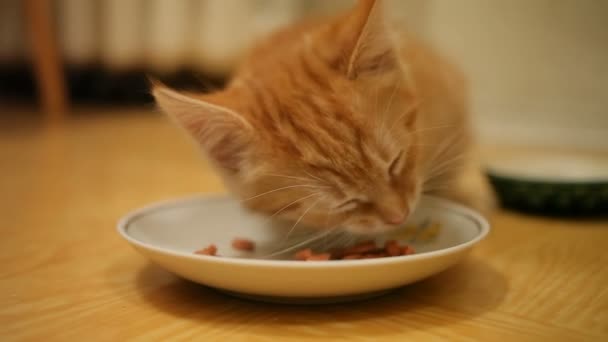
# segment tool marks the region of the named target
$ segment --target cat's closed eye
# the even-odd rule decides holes
[[[347,211],[355,209],[358,206],[362,203],[363,203],[362,200],[353,198],[341,203],[335,207],[334,206],[334,210],[343,211]]]
[[[400,151],[399,153],[393,160],[389,165],[388,171],[389,177],[393,178],[394,177],[398,177],[402,170],[404,166],[404,160],[405,160],[403,151]]]

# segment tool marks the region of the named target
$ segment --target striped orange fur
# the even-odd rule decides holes
[[[180,93],[156,83],[153,92],[159,106],[197,140],[230,189],[249,209],[308,226],[327,228],[339,226],[354,232],[372,233],[390,230],[406,220],[423,192],[449,197],[480,209],[487,209],[492,202],[489,190],[471,156],[471,140],[468,115],[466,82],[458,70],[430,48],[410,36],[388,30],[382,12],[382,1],[360,0],[352,11],[327,19],[306,21],[281,30],[259,42],[245,59],[225,89],[211,94]]]

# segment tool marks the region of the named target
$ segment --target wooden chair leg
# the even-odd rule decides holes
[[[56,33],[56,28],[52,16],[51,0],[26,0],[23,2],[25,11],[27,30],[32,52],[32,59],[38,84],[40,98],[43,110],[47,118],[52,121],[57,121],[64,118],[66,114],[68,102],[65,82],[63,70]]]

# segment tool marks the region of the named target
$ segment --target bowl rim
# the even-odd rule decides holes
[[[484,163],[485,172],[492,178],[506,180],[513,182],[554,186],[573,186],[604,185],[608,184],[608,174],[604,173],[586,177],[564,177],[549,175],[544,176],[536,174],[526,174],[525,169],[526,161],[533,160],[539,160],[546,163],[557,161],[561,162],[567,158],[574,162],[587,161],[591,159],[595,160],[599,159],[608,164],[608,158],[592,157],[585,155],[575,155],[571,153],[562,153],[546,155],[538,155],[531,153],[508,157],[498,162],[495,160],[489,160]],[[517,166],[514,168],[505,168],[505,163]]]
[[[487,167],[485,171],[488,176],[496,180],[505,181],[512,183],[541,186],[560,187],[573,187],[571,188],[587,187],[608,186],[608,179],[604,180],[597,179],[577,180],[570,179],[568,180],[557,178],[549,178],[543,179],[539,177],[519,176],[509,174]]]
[[[150,212],[174,207],[201,200],[226,199],[232,198],[225,194],[200,194],[190,196],[158,201],[131,211],[118,220],[116,228],[119,235],[133,246],[176,257],[228,265],[300,268],[336,267],[370,265],[381,264],[389,264],[433,258],[458,252],[470,248],[484,239],[490,233],[490,224],[482,215],[471,209],[449,200],[428,195],[424,195],[425,200],[453,211],[470,220],[478,229],[477,236],[463,243],[450,247],[432,251],[416,254],[386,258],[349,260],[311,261],[304,262],[296,260],[275,260],[255,259],[209,256],[182,252],[141,241],[129,235],[128,230],[131,223]]]

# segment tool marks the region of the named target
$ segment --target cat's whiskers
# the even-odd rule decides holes
[[[389,127],[388,132],[388,134],[392,134],[393,130],[397,127],[402,127],[397,125],[407,114],[411,114],[414,110],[415,108],[420,106],[420,102],[414,102],[408,106],[399,116],[396,120],[393,121]],[[412,131],[414,132],[407,132],[408,136],[416,132],[417,131]]]
[[[293,185],[282,187],[275,189],[259,194],[253,196],[246,199],[241,200],[240,203],[244,202],[272,193],[282,190],[292,188],[304,188],[302,187],[316,189],[326,188],[328,186],[320,186],[304,184],[299,184],[297,185]]]
[[[437,185],[447,185],[452,186],[453,184],[454,179],[450,179],[445,177],[441,177],[437,176],[438,177],[431,178],[422,183],[422,191],[427,190],[432,188]]]
[[[335,208],[333,207],[328,211],[327,212],[325,222],[323,226],[324,227],[328,226],[329,221],[330,217],[334,214]],[[324,241],[325,245],[327,244],[325,238]]]
[[[422,143],[413,143],[415,144],[411,144],[407,146],[415,146],[426,147],[437,146],[441,144]]]
[[[328,184],[328,182],[307,172],[306,171],[302,171],[306,174],[312,178],[321,182],[325,184]]]
[[[455,147],[456,145],[457,139],[462,139],[464,135],[460,134],[454,134],[449,137],[449,138],[444,140],[434,152],[430,159],[426,162],[428,163],[427,167],[437,160],[439,158],[445,154],[449,153],[450,149]]]
[[[408,132],[408,134],[418,134],[423,132],[435,130],[440,129],[454,128],[458,126],[456,125],[437,125],[439,126],[435,126],[427,127],[411,131],[412,132]]]
[[[314,183],[315,181],[314,179],[302,177],[293,176],[278,174],[265,174],[261,176],[275,177],[298,180],[307,181]]]
[[[269,221],[277,215],[289,207],[299,202],[309,198],[315,196],[322,194],[322,192],[315,192],[315,193],[304,196],[286,205],[275,212],[270,216],[267,219],[267,221]]]
[[[346,232],[344,233],[339,235],[336,239],[332,241],[332,244],[341,248],[342,248],[353,245],[356,242],[357,238],[355,235]]]
[[[441,170],[433,173],[433,174],[428,176],[423,180],[421,192],[424,193],[430,193],[443,190],[448,190],[453,189],[454,185],[455,179],[446,175],[450,170],[450,165],[448,165]]]
[[[294,224],[288,232],[283,240],[283,242],[286,241],[299,223],[310,210],[317,205],[319,201],[321,201],[324,197],[317,199],[312,205],[307,208]]]
[[[438,163],[434,163],[440,158],[449,154],[451,150],[463,136],[458,134],[454,134],[442,142],[428,162],[426,166],[427,169],[422,180],[422,192],[427,193],[437,189],[433,189],[436,183],[448,183],[449,179],[446,180],[443,176],[450,171],[455,164],[468,157],[463,153],[458,154],[446,160],[442,160]]]
[[[261,257],[263,258],[267,258],[282,254],[288,252],[305,245],[324,237],[328,235],[334,231],[338,226],[336,226],[326,230],[321,230],[321,232],[317,234],[315,234],[310,238],[303,241],[295,244],[291,246],[287,247],[271,253]]]
[[[426,174],[427,178],[432,178],[443,173],[449,169],[456,163],[461,161],[464,159],[466,159],[466,155],[462,154],[455,156],[454,157],[443,161],[439,163],[432,166]]]
[[[425,191],[434,189],[438,187],[445,187],[452,186],[453,184],[453,179],[441,178],[436,178],[428,180],[422,184],[422,189],[423,193]]]
[[[387,114],[391,108],[393,103],[394,98],[396,94],[401,82],[401,78],[400,77],[396,83],[395,81],[395,84],[391,94],[389,98],[389,101],[383,112],[381,116],[383,119],[380,129],[381,134],[378,136],[385,136],[386,130],[386,125],[388,121]]]
[[[380,81],[375,83],[375,96],[374,105],[372,108],[375,114],[376,113],[380,113],[380,105],[378,102],[380,92],[381,88],[381,84],[383,83],[387,76],[383,75],[381,80]],[[384,122],[385,121],[379,121],[383,119],[380,115],[376,115],[375,117],[376,119],[375,132],[377,136],[381,136],[381,127],[383,126]]]
[[[423,189],[422,193],[425,194],[430,194],[435,193],[439,191],[446,190],[450,190],[452,187],[448,184],[441,186],[427,187]]]
[[[441,129],[445,129],[454,127],[458,127],[454,125],[440,125],[438,126],[428,127],[421,129],[410,131],[404,131],[399,133],[403,136],[396,135],[398,136],[396,137],[402,137],[406,138],[415,134],[425,133],[427,132],[436,130]],[[445,140],[438,144],[427,144],[428,146],[445,145],[446,141]],[[453,134],[457,136],[461,134]],[[423,145],[421,144],[414,144],[417,145]]]
[[[452,161],[454,162],[447,163],[439,169],[427,174],[423,179],[423,184],[430,183],[438,179],[446,178],[450,178],[449,176],[450,172],[453,172],[455,168],[460,167],[462,166],[460,165],[455,166],[453,165],[463,158],[457,158],[459,159]]]

